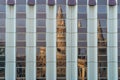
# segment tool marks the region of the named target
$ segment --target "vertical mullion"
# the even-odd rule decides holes
[[[87,63],[88,67],[87,72],[88,70],[87,75],[88,80],[97,80],[98,78],[98,66],[97,61],[98,63],[97,59],[98,61],[97,56],[98,55],[97,48],[97,5],[92,5],[94,6],[88,5],[87,6],[87,14],[88,12],[87,17]],[[97,0],[96,1],[97,3]]]
[[[16,80],[16,5],[6,5],[6,39],[5,37],[6,41],[5,39],[6,44],[5,49],[6,47],[5,51],[6,49],[5,53],[6,57],[5,60],[6,58],[5,74],[5,79],[8,80]]]
[[[36,80],[36,4],[31,6],[32,5],[28,5],[26,4],[26,76],[26,80]],[[28,2],[28,0],[26,0],[27,2],[26,3]]]
[[[67,66],[66,67],[66,76],[67,80],[77,80],[78,79],[77,70],[77,5],[72,6],[68,5],[66,5],[66,11],[67,9],[66,14],[67,14],[66,17],[66,62]],[[66,3],[68,3],[68,0],[67,1]],[[77,3],[77,0],[76,1]]]
[[[46,19],[46,80],[56,80],[56,3],[55,1],[55,5],[51,5],[51,6],[47,4],[46,7],[46,16],[47,14]],[[48,0],[46,1],[48,4]]]
[[[118,28],[117,23],[117,5],[116,4],[114,5],[110,5],[108,1],[109,6],[108,4],[107,9],[107,16],[108,14],[107,19],[107,57],[108,63],[107,61],[108,67],[108,73],[107,71],[108,75],[107,73],[108,77],[108,80],[118,80],[118,45],[117,32],[118,34],[117,29],[118,29],[117,26]],[[116,2],[118,1],[116,0],[115,0]],[[109,1],[111,0],[107,0]]]

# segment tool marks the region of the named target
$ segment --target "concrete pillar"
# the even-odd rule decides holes
[[[67,5],[66,8],[66,66],[67,64],[66,69],[66,76],[67,80],[77,80],[78,78],[77,63],[77,53],[78,55],[77,46],[77,41],[78,43],[77,39],[78,41],[77,36],[77,5],[71,6]],[[68,0],[66,0],[67,2],[68,5]],[[77,0],[76,1],[77,3]]]
[[[117,22],[117,5],[111,6],[108,5],[107,8],[107,62],[108,70],[107,71],[108,75],[107,73],[108,79],[109,80],[118,80],[118,40],[117,36],[118,30],[117,32],[118,27]],[[116,2],[118,1],[116,0],[115,0]],[[109,2],[108,3],[109,5]]]
[[[36,80],[36,5],[31,5],[33,6],[26,4],[26,80]],[[28,3],[28,0],[27,1]]]
[[[6,64],[5,69],[5,80],[16,80],[16,6],[14,5],[10,6],[12,5],[6,5],[6,36],[5,40],[6,38],[5,42],[6,40],[5,51],[5,60]]]
[[[96,57],[98,57],[98,53],[97,48],[98,50],[97,45],[97,40],[98,42],[97,37],[97,5],[93,5],[91,6],[89,2],[88,4],[90,5],[87,5],[87,68],[88,66],[87,71],[87,79],[90,80],[98,80],[98,60],[97,62],[98,58]],[[96,0],[95,0],[96,2],[98,1]]]
[[[49,6],[48,4],[48,0],[45,2],[47,2],[46,9],[46,80],[56,80],[56,5],[55,5]],[[56,4],[56,2],[54,3]]]

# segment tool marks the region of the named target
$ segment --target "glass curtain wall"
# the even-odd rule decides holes
[[[16,0],[16,80],[22,80],[20,79],[25,80],[25,72],[26,68],[25,70],[26,62],[26,0]]]
[[[5,4],[5,0],[0,0],[0,80],[5,80],[5,20],[6,10],[5,7],[6,9]]]
[[[78,5],[77,3],[78,7],[78,80],[87,80],[87,0],[78,0]]]
[[[36,77],[37,79],[35,80],[46,80],[46,0],[36,0],[36,29],[37,27],[36,32],[36,53],[37,51],[36,56]]]

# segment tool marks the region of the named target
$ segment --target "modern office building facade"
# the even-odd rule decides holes
[[[120,80],[120,45],[119,41],[120,37],[120,27],[119,29],[120,23],[120,0],[0,0],[0,80]]]

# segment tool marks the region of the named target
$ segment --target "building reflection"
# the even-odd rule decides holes
[[[58,8],[57,21],[57,37],[56,35],[57,41],[57,67],[58,67],[57,70],[57,77],[66,77],[66,30],[64,17],[62,12],[62,8],[60,7]],[[107,58],[103,56],[102,58],[102,55],[106,55],[106,48],[107,44],[106,40],[103,35],[102,30],[100,23],[100,20],[98,20],[98,35],[97,35],[98,37],[98,67],[103,67],[108,64],[100,62],[99,62],[102,59],[107,62],[106,60]],[[39,68],[41,69],[37,70],[37,77],[45,77],[46,70],[45,65],[46,67],[46,48],[44,47],[40,47],[40,50],[39,57],[37,57],[37,61],[41,62],[40,63],[36,65],[39,66],[43,67],[44,68]],[[78,57],[78,76],[80,80],[85,80],[87,75],[87,64],[86,60],[87,61],[85,57],[82,58],[82,59]],[[98,71],[100,77],[104,76],[108,75],[106,74],[107,70],[106,68],[105,68],[99,68]],[[78,21],[79,25],[80,27],[81,25],[80,21],[79,23]],[[82,53],[78,53],[78,55],[80,54]]]

